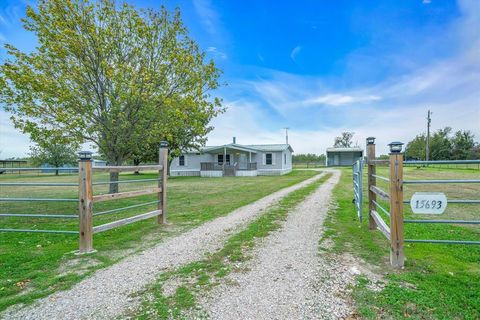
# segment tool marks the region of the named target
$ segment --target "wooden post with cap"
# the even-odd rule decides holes
[[[390,164],[389,188],[390,202],[390,260],[392,267],[401,268],[404,266],[405,255],[404,257],[404,233],[403,210],[403,158],[402,147],[403,143],[399,142],[393,142],[389,144],[390,150],[389,160]]]
[[[79,253],[82,254],[92,252],[94,251],[93,246],[93,198],[92,175],[92,152],[88,151],[81,151],[79,154],[79,172],[78,170],[79,178]]]
[[[160,224],[167,224],[167,191],[168,157],[168,144],[166,141],[162,141],[160,145],[159,154],[159,163],[163,166],[159,173],[159,181],[158,185],[160,189],[158,196],[159,203],[158,204],[158,210],[161,210],[161,214],[158,217],[157,222]]]
[[[371,189],[372,186],[376,186],[376,178],[372,175],[376,175],[376,169],[375,164],[371,161],[375,160],[375,137],[369,137],[366,139],[367,143],[367,157],[368,179],[368,183],[367,187],[368,193],[368,203],[369,201],[368,212],[368,226],[370,230],[375,230],[377,227],[376,223],[371,214],[372,210],[376,210],[376,206],[374,202],[376,199],[376,195]]]

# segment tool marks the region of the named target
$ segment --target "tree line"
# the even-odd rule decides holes
[[[434,132],[430,138],[429,149],[429,160],[461,160],[480,159],[480,143],[476,141],[473,133],[468,130],[459,130],[454,132],[451,127],[445,127]],[[407,159],[426,160],[426,144],[427,138],[425,133],[423,133],[418,135],[412,140],[407,143],[405,151],[405,155]]]
[[[298,154],[292,155],[292,162],[295,164],[315,163],[319,163],[324,164],[326,159],[326,157],[324,154],[320,154],[320,155],[308,153],[309,154]]]

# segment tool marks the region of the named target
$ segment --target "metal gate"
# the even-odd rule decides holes
[[[353,171],[353,179],[354,201],[356,208],[358,217],[360,222],[362,222],[362,212],[363,190],[363,166],[364,164],[363,159],[359,159],[354,163],[352,167]]]

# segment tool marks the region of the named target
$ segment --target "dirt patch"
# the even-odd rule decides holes
[[[63,277],[70,274],[82,275],[88,272],[93,268],[103,263],[94,257],[88,256],[79,256],[72,259],[68,259],[59,266],[58,271],[58,277]]]

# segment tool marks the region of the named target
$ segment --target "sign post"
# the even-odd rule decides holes
[[[390,259],[391,265],[398,268],[402,268],[404,265],[404,235],[403,212],[403,154],[401,151],[403,143],[399,142],[393,142],[389,144],[391,152],[389,156],[390,168],[390,174],[389,178],[390,184],[390,198],[389,196],[390,204],[390,251]]]

